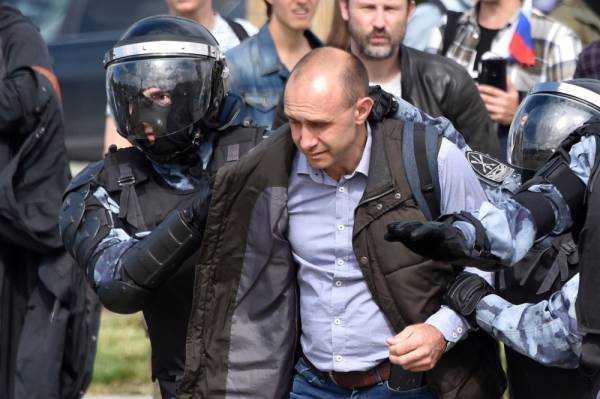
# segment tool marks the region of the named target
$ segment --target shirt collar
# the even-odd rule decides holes
[[[271,34],[268,28],[268,24],[264,24],[256,35],[261,57],[258,59],[259,65],[259,72],[261,76],[279,72],[287,77],[289,73],[286,68],[281,62]],[[323,45],[319,38],[309,30],[305,30],[304,34],[311,48],[323,47]]]
[[[368,177],[371,153],[372,133],[370,125],[367,122],[367,140],[360,160],[355,171],[342,177],[343,180],[350,180],[358,174]],[[302,152],[298,151],[298,162],[296,172],[299,175],[309,175],[314,181],[322,182],[326,174],[323,170],[313,168],[308,161],[306,157]]]

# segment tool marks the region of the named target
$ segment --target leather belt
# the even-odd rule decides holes
[[[333,371],[327,372],[321,371],[314,366],[305,356],[301,356],[309,367],[315,371],[321,378],[330,380],[337,385],[344,388],[349,389],[363,388],[388,380],[390,376],[391,365],[388,359],[375,367],[367,371],[345,372],[339,372]]]

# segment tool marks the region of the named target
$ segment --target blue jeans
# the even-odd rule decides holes
[[[290,395],[290,399],[340,399],[344,398],[361,399],[435,399],[438,397],[426,386],[407,391],[395,391],[389,387],[387,381],[381,381],[374,385],[360,389],[347,389],[339,386],[328,379],[323,379],[317,372],[307,365],[303,359],[300,359],[294,368],[296,372],[294,377],[292,391]]]

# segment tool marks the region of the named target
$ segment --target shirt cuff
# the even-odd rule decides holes
[[[440,309],[426,320],[425,323],[432,325],[440,331],[446,339],[447,343],[446,351],[450,349],[457,342],[466,337],[470,329],[468,322],[458,314],[448,307],[442,305]]]

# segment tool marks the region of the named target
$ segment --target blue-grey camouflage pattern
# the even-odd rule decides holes
[[[108,210],[111,218],[110,225],[111,228],[108,234],[97,246],[92,254],[92,258],[98,256],[94,265],[93,276],[96,287],[108,282],[122,279],[122,270],[120,260],[126,250],[135,244],[138,240],[119,227],[115,226],[116,215],[118,215],[120,208],[117,202],[112,199],[103,187],[98,187],[93,194],[103,207]]]
[[[577,330],[575,307],[579,283],[579,273],[564,285],[561,290],[553,293],[548,300],[533,304],[514,305],[495,295],[486,296],[478,305],[476,316],[478,325],[497,339],[519,352],[541,363],[568,368],[576,368],[579,364],[582,336]],[[525,212],[521,205],[498,194],[492,203],[484,203],[475,215],[482,221],[492,245],[497,250],[493,253],[511,264],[518,262],[534,242],[535,232],[529,212]],[[584,137],[570,149],[570,169],[587,185],[595,162],[596,148],[596,137],[592,135]],[[572,224],[568,206],[559,192],[551,185],[532,186],[529,190],[543,193],[553,203],[556,218],[555,233],[564,232]],[[465,226],[456,226],[463,230]]]
[[[528,210],[514,200],[503,198],[496,198],[494,202],[484,202],[479,210],[473,213],[481,222],[485,229],[492,248],[492,253],[510,265],[520,261],[534,243],[536,231],[532,216]],[[591,135],[584,137],[570,149],[570,167],[579,178],[587,185],[595,160],[596,140],[595,136]],[[541,192],[552,203],[555,213],[556,223],[552,233],[558,234],[563,232],[570,227],[572,223],[568,205],[556,188],[551,185],[533,185],[528,191]],[[466,234],[474,234],[474,230],[470,233],[457,225]]]
[[[392,119],[411,121],[417,123],[425,123],[438,129],[443,136],[454,144],[464,153],[472,150],[465,141],[461,133],[457,131],[449,120],[444,117],[433,117],[424,112],[401,98],[395,96],[395,98],[398,103],[398,109],[392,118]]]
[[[155,171],[166,181],[168,185],[175,189],[185,191],[193,189],[204,183],[202,177],[196,176],[189,173],[189,167],[185,167],[173,164],[161,164],[151,161],[151,163]],[[211,133],[208,138],[200,144],[199,150],[203,170],[206,170],[211,159],[214,148],[213,144],[215,133]]]
[[[526,304],[514,305],[496,295],[488,295],[481,300],[476,309],[477,324],[495,338],[515,350],[543,364],[566,368],[578,368],[581,349],[582,335],[578,333],[575,312],[575,302],[577,295],[579,283],[579,274],[575,274],[559,291],[553,293],[549,299],[535,304]]]

